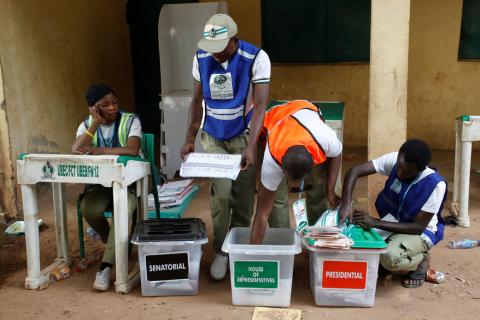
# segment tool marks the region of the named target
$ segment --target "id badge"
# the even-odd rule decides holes
[[[402,186],[401,182],[396,178],[393,183],[390,187],[390,191],[391,190],[396,193],[399,194],[401,190]]]
[[[209,82],[210,88],[211,98],[215,100],[226,100],[234,98],[233,91],[233,86],[231,73],[225,73],[223,74],[212,74]]]

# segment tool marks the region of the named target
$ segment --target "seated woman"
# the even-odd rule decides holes
[[[427,166],[431,160],[431,150],[425,142],[413,139],[404,143],[398,152],[389,153],[373,160],[349,169],[345,178],[342,196],[342,203],[339,211],[340,223],[348,218],[348,222],[365,227],[377,228],[386,231],[387,252],[380,255],[380,263],[383,268],[389,271],[409,271],[408,276],[404,278],[402,285],[412,288],[421,286],[426,279],[432,282],[441,282],[440,274],[429,269],[429,250],[443,239],[445,222],[440,215],[448,193],[445,179],[434,170]],[[375,205],[381,219],[371,218],[367,212],[352,209],[352,192],[358,177],[370,175],[375,173],[388,176],[385,186],[377,198]]]
[[[139,118],[134,114],[119,111],[117,94],[107,85],[93,85],[87,91],[86,98],[89,109],[90,116],[79,125],[76,135],[76,139],[72,146],[72,152],[76,154],[105,155],[115,155],[138,156],[140,151],[142,132],[141,124]],[[97,273],[93,288],[100,291],[108,290],[110,283],[110,273],[115,260],[115,245],[113,220],[111,227],[104,216],[106,210],[112,207],[113,199],[112,188],[107,188],[100,185],[87,185],[80,204],[80,210],[89,224],[100,236],[102,240],[106,245],[101,265]],[[135,190],[131,188],[128,193],[128,213],[130,218],[136,208]]]

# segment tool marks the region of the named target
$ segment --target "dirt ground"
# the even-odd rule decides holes
[[[13,238],[4,236],[5,226],[0,226],[0,298],[1,304],[0,319],[154,319],[251,319],[254,307],[239,307],[231,305],[230,279],[215,283],[209,276],[209,266],[213,256],[210,242],[204,249],[200,272],[199,292],[197,296],[159,297],[143,297],[138,286],[130,294],[116,294],[113,289],[104,293],[97,293],[91,288],[98,263],[81,273],[73,273],[70,278],[54,283],[45,290],[27,290],[23,287],[26,274],[25,238]],[[341,308],[316,306],[309,285],[308,252],[296,255],[293,282],[291,308],[303,310],[303,319],[478,319],[480,312],[480,248],[465,250],[453,250],[446,247],[450,239],[467,238],[480,239],[480,178],[472,173],[470,199],[471,228],[447,227],[445,239],[432,251],[432,265],[446,274],[445,283],[438,285],[427,283],[419,289],[406,289],[401,286],[399,277],[387,277],[378,281],[374,308]],[[56,255],[55,234],[53,226],[51,196],[48,186],[39,186],[41,196],[39,201],[40,211],[39,216],[46,221],[40,232],[42,267],[51,263]],[[82,187],[67,185],[70,249],[75,264],[79,256],[74,201]],[[184,216],[202,218],[206,223],[210,238],[212,233],[209,205],[208,183],[201,183],[201,191]],[[449,182],[449,201],[452,197],[454,157],[454,152],[435,151],[433,163]],[[366,159],[366,149],[347,149],[344,153],[344,170]],[[102,253],[101,243],[86,239],[87,256]],[[357,183],[356,197],[366,197],[366,178]],[[480,155],[476,151],[471,169],[480,168]]]

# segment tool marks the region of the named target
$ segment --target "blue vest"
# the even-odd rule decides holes
[[[434,190],[438,183],[442,181],[446,183],[445,179],[436,172],[429,175],[420,180],[409,183],[403,182],[397,178],[397,167],[395,164],[385,184],[384,188],[377,198],[375,205],[378,212],[381,218],[385,217],[389,213],[396,217],[399,222],[413,222]],[[438,212],[436,213],[438,220],[436,233],[425,229],[422,236],[433,246],[443,239],[445,223],[441,216],[441,212],[447,196],[448,192],[446,188],[444,197]]]
[[[238,40],[238,50],[228,62],[228,66],[226,70],[213,58],[212,54],[201,50],[197,50],[197,56],[205,106],[205,118],[203,126],[203,130],[215,138],[222,141],[229,140],[239,135],[245,131],[253,114],[252,110],[246,115],[246,102],[250,86],[254,61],[260,49],[246,42]]]

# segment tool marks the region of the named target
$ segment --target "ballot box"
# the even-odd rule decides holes
[[[187,219],[163,219],[142,221],[137,224],[135,233],[132,242],[138,246],[138,252],[141,280],[142,295],[147,296],[192,295],[197,295],[200,264],[202,253],[202,245],[207,243],[208,239],[204,224],[199,218],[189,218]]]
[[[267,229],[262,245],[250,245],[250,228],[234,228],[229,231],[221,250],[229,254],[232,301],[233,305],[285,307],[290,306],[294,259],[295,255],[301,252],[301,241],[295,230],[287,228],[273,228]]]
[[[380,236],[372,229],[365,230],[359,227],[350,228],[348,236],[354,241],[352,248],[348,249],[333,249],[312,247],[312,242],[304,241],[305,247],[309,250],[310,280],[310,287],[315,299],[316,305],[328,306],[371,307],[374,305],[380,254],[386,252],[386,244]]]

